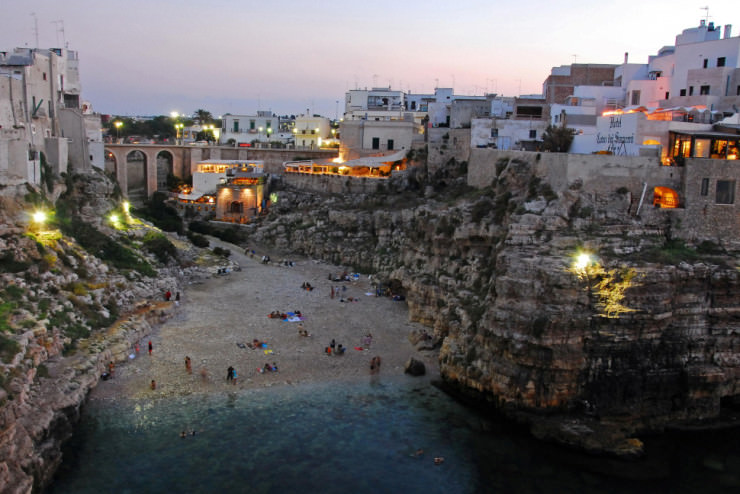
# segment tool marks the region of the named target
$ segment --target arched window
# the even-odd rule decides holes
[[[233,213],[242,213],[243,209],[243,206],[241,202],[240,202],[235,201],[231,203],[230,208],[230,212]]]
[[[677,208],[679,205],[679,198],[678,193],[674,190],[670,188],[666,187],[654,187],[654,195],[653,204],[655,207],[666,208]]]

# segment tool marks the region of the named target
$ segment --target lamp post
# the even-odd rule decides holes
[[[124,124],[120,121],[116,121],[115,120],[114,125],[116,129],[116,141],[118,142],[120,139],[119,135],[119,131],[120,127]]]
[[[181,134],[183,127],[184,129],[184,124],[177,122],[174,126],[176,130],[176,145],[180,144],[181,145],[182,144],[181,139]]]

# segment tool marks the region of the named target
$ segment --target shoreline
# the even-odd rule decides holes
[[[149,338],[139,341],[139,354],[122,365],[116,366],[113,378],[100,382],[88,396],[88,400],[107,400],[117,398],[152,399],[201,394],[229,393],[248,389],[330,382],[359,382],[365,379],[404,376],[404,364],[411,357],[423,361],[427,371],[425,376],[414,378],[429,384],[439,376],[437,352],[417,351],[407,337],[413,332],[428,328],[408,321],[408,309],[405,303],[374,295],[374,287],[367,275],[361,275],[357,281],[330,282],[329,275],[344,272],[343,268],[308,259],[292,258],[293,266],[285,266],[283,262],[261,263],[262,254],[273,256],[273,252],[258,250],[254,256],[247,256],[235,246],[210,238],[211,247],[220,246],[232,251],[229,262],[238,264],[242,269],[218,276],[216,266],[209,269],[215,274],[202,281],[191,281],[181,294],[181,301],[173,309],[173,316],[158,326]],[[290,322],[266,317],[275,310],[284,313],[300,311],[303,317],[301,322]],[[332,340],[346,348],[344,355],[327,355],[325,350]],[[378,355],[382,360],[380,371],[371,376],[370,361]],[[234,367],[237,374],[236,386],[226,382],[228,366]],[[259,373],[258,368],[276,363],[279,371]],[[254,340],[267,343],[267,348],[253,349],[249,347]],[[186,371],[185,356],[191,357],[192,374]],[[311,336],[299,336],[300,324]],[[300,288],[306,282],[315,288],[311,291]],[[147,352],[148,341],[152,341],[153,349],[151,356]],[[156,380],[156,390],[150,388],[151,380]],[[368,345],[365,337],[372,334],[372,342]]]

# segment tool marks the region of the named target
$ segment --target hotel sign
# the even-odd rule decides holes
[[[604,116],[597,118],[597,131],[595,135],[595,140],[596,148],[600,151],[607,151],[615,155],[623,155],[634,156],[639,154],[639,147],[636,143],[636,136],[637,120],[641,113],[626,114]]]

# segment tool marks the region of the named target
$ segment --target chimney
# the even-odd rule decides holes
[[[730,24],[726,24],[724,27],[724,38],[727,39],[731,37],[732,25]]]
[[[627,64],[628,62],[628,56],[629,56],[628,52],[625,52],[624,55],[624,64]]]

